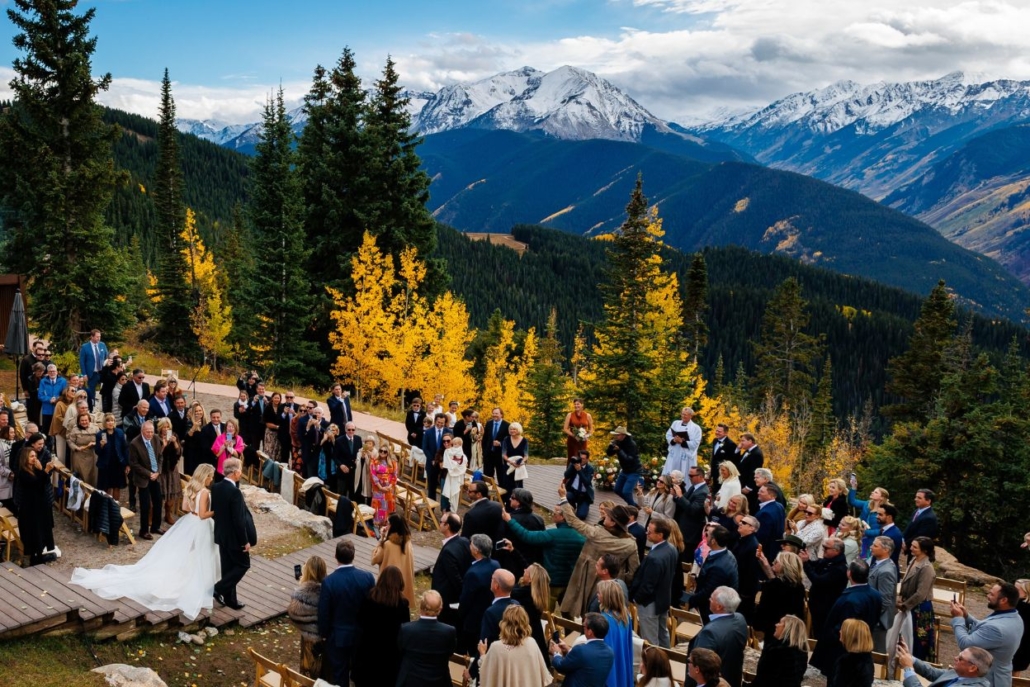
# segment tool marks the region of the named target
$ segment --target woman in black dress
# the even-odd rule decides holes
[[[37,451],[30,447],[22,448],[18,461],[18,470],[15,481],[15,498],[18,506],[20,534],[24,548],[24,554],[30,558],[30,565],[36,565],[57,558],[54,554],[42,555],[45,549],[54,550],[52,492],[47,492],[50,485],[50,474],[56,464],[51,460],[45,463],[41,462]],[[43,442],[42,435],[32,435],[40,437],[38,441]]]
[[[853,618],[843,621],[840,632],[841,643],[847,653],[838,659],[831,678],[827,683],[828,687],[871,687],[874,679],[874,668],[872,658],[873,643],[869,627],[865,621]]]
[[[522,432],[522,424],[514,422],[509,425],[509,435],[503,439],[501,448],[502,456],[502,465],[505,469],[501,473],[501,483],[510,496],[512,489],[524,487],[522,476],[526,471],[526,465],[528,458],[528,442]]]
[[[777,556],[771,567],[761,551],[757,555],[760,566],[767,578],[761,585],[761,598],[756,608],[752,626],[755,631],[764,633],[765,637],[770,637],[780,619],[789,614],[804,618],[806,594],[803,584],[804,576],[801,559],[795,553],[782,551]]]
[[[202,431],[207,422],[204,408],[199,402],[195,402],[190,409],[190,418],[192,423],[187,431],[183,446],[183,469],[186,474],[192,475],[195,469],[202,463],[207,462],[207,454],[203,445]]]
[[[120,492],[127,484],[127,476],[129,471],[128,458],[128,446],[125,435],[121,428],[117,427],[115,417],[111,412],[104,415],[103,428],[96,434],[94,450],[97,456],[97,488],[104,491],[116,500],[120,500]]]
[[[547,649],[548,645],[541,620],[543,615],[550,613],[550,576],[540,563],[532,563],[525,569],[518,586],[514,587],[511,593],[511,598],[518,602],[527,612],[532,630],[532,637],[540,648],[545,660],[546,665],[550,670],[550,657]]]
[[[409,602],[404,595],[404,582],[401,570],[391,565],[382,570],[375,586],[363,601],[358,611],[357,622],[362,631],[355,656],[364,658],[353,662],[352,680],[357,687],[373,687],[396,684],[400,660],[397,642],[400,626],[410,620]]]
[[[751,683],[751,687],[800,687],[806,671],[808,662],[808,651],[807,632],[805,624],[799,617],[787,614],[776,623],[774,633],[766,635],[762,652],[756,670],[756,677]]]

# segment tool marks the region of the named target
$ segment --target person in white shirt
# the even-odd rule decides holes
[[[661,474],[666,476],[676,469],[685,473],[697,464],[697,452],[702,440],[702,433],[700,427],[691,420],[694,414],[693,408],[685,407],[681,410],[681,418],[673,422],[667,431],[665,439],[669,448],[667,458]]]

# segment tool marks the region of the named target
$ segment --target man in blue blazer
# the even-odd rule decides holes
[[[738,587],[738,571],[736,559],[727,548],[731,535],[725,527],[717,525],[710,529],[707,538],[710,551],[699,572],[694,593],[686,596],[687,607],[698,611],[705,623],[710,619],[709,600],[716,588],[723,586],[734,588]]]
[[[427,489],[428,498],[435,500],[437,491],[440,485],[441,473],[439,465],[434,461],[439,449],[444,448],[444,442],[453,436],[452,430],[447,427],[447,416],[443,413],[437,413],[434,417],[434,425],[424,431],[422,442],[422,449],[426,457]]]
[[[609,630],[608,621],[600,613],[587,613],[583,619],[583,634],[587,641],[570,648],[563,642],[551,643],[552,667],[564,675],[563,687],[604,687],[614,662],[614,651],[603,642]]]
[[[348,422],[352,422],[353,418],[349,398],[349,393],[342,390],[341,384],[334,384],[331,390],[331,394],[326,401],[329,411],[330,419],[330,423],[335,424],[342,430]]]
[[[1011,687],[1013,667],[1012,659],[1020,644],[1023,633],[1023,622],[1016,608],[1019,601],[1019,593],[1015,585],[1007,582],[993,586],[987,596],[987,606],[994,612],[981,620],[976,619],[960,604],[951,601],[951,625],[959,648],[963,650],[974,646],[989,651],[994,661],[987,676],[994,687]]]
[[[777,500],[779,489],[769,483],[758,488],[757,495],[759,506],[757,512],[753,514],[759,522],[759,530],[756,535],[764,553],[768,560],[772,561],[781,549],[778,541],[785,529],[786,512],[783,507]]]
[[[484,615],[494,599],[491,587],[493,573],[500,568],[499,564],[490,558],[493,551],[493,543],[490,537],[484,534],[475,534],[470,539],[470,550],[473,558],[473,562],[464,576],[458,610],[460,620],[459,631],[459,650],[471,656],[478,656],[478,644]]]
[[[845,653],[840,641],[840,631],[844,621],[853,618],[865,621],[871,630],[878,625],[882,608],[882,597],[879,591],[869,586],[869,565],[861,559],[856,559],[847,568],[848,585],[833,604],[820,632],[816,637],[818,641],[809,663],[819,669],[824,675],[831,676],[838,659]]]
[[[80,346],[79,357],[81,375],[87,379],[87,392],[90,411],[93,411],[96,386],[99,382],[103,366],[108,357],[108,350],[105,343],[101,342],[101,330],[93,329],[90,333],[90,339]]]
[[[890,557],[899,573],[900,579],[900,554],[903,548],[904,541],[902,533],[900,529],[895,523],[898,513],[897,507],[892,504],[884,504],[877,512],[877,522],[880,527],[881,535],[889,537],[895,543]]]
[[[716,589],[710,599],[711,615],[701,631],[689,642],[689,652],[698,649],[710,649],[721,657],[721,676],[733,687],[740,687],[742,681],[745,649],[748,638],[748,624],[744,617],[736,611],[741,601],[739,594],[732,588],[723,586]],[[684,683],[686,687],[696,687],[696,681],[689,679]]]
[[[357,623],[358,611],[362,602],[375,584],[374,575],[353,566],[355,552],[353,542],[342,538],[336,545],[336,559],[339,565],[322,583],[318,612],[319,635],[325,639],[326,654],[330,662],[334,683],[338,685],[349,684],[351,659],[361,631]]]

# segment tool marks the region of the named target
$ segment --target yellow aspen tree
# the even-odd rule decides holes
[[[516,421],[524,425],[524,431],[529,431],[530,410],[532,397],[528,389],[528,380],[533,368],[537,352],[537,340],[535,328],[531,327],[527,332],[523,344],[521,354],[514,357],[508,367],[508,371],[503,380],[503,401],[501,406],[505,411],[505,416],[511,421]]]
[[[395,327],[396,322],[389,308],[390,296],[396,278],[392,260],[379,249],[372,234],[365,232],[361,246],[351,261],[351,276],[355,289],[354,295],[348,298],[336,289],[327,286],[327,291],[334,304],[330,314],[334,326],[329,336],[331,346],[337,357],[332,368],[333,375],[347,383],[354,383],[358,399],[372,402],[384,400],[383,391],[384,385],[383,372],[388,343],[396,336]]]
[[[407,246],[398,257],[399,266],[397,285],[398,289],[390,301],[389,311],[394,320],[393,335],[385,342],[382,374],[385,395],[403,408],[405,392],[409,390],[419,391],[425,395],[436,392],[428,389],[428,372],[429,308],[425,298],[418,292],[427,272],[425,263],[418,259],[417,250]]]
[[[212,366],[217,367],[218,359],[227,357],[232,351],[227,339],[232,326],[231,308],[227,304],[223,305],[223,294],[217,279],[214,256],[207,250],[197,230],[195,213],[187,207],[184,227],[180,233],[183,256],[188,269],[190,282],[197,299],[193,306],[191,314],[191,328],[205,354],[210,357]]]
[[[514,321],[503,319],[500,324],[499,333],[497,342],[487,348],[484,354],[485,366],[480,397],[480,404],[484,411],[484,418],[492,408],[499,407],[507,413],[504,403],[504,381],[508,371],[509,357],[513,354],[515,346],[514,337]]]
[[[468,313],[464,303],[448,290],[435,301],[429,313],[429,325],[427,333],[428,353],[426,374],[428,387],[435,393],[443,394],[446,401],[456,400],[462,408],[472,402],[476,395],[475,382],[471,374],[472,361],[466,358],[466,352],[475,336],[475,330],[470,328]]]
[[[484,355],[486,362],[480,397],[480,406],[488,411],[496,406],[501,408],[507,420],[521,422],[524,426],[530,417],[527,407],[528,393],[526,389],[537,347],[535,329],[531,328],[526,334],[520,352],[516,341],[513,321],[501,319],[497,341],[487,348]]]

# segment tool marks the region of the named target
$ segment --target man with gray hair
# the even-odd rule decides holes
[[[460,621],[459,651],[474,656],[478,655],[478,645],[484,614],[491,604],[494,596],[491,590],[493,573],[500,568],[499,564],[490,558],[493,550],[493,542],[487,534],[473,534],[470,540],[470,551],[474,560],[464,576],[458,609]]]
[[[164,533],[161,527],[162,514],[161,507],[163,501],[161,488],[158,479],[160,475],[160,460],[164,446],[162,440],[155,435],[153,422],[145,421],[141,427],[141,433],[129,445],[129,463],[131,484],[138,490],[140,509],[140,524],[139,539],[152,540],[154,534],[159,535]]]
[[[879,619],[876,625],[871,628],[874,642],[874,650],[884,654],[886,650],[886,635],[892,624],[896,600],[896,588],[898,580],[898,571],[890,557],[894,549],[894,542],[889,536],[881,535],[875,537],[870,547],[870,569],[868,585],[880,592],[882,604]]]
[[[913,657],[905,645],[901,643],[897,650],[897,662],[903,669],[903,687],[920,687],[919,675],[930,681],[930,687],[991,687],[991,682],[987,676],[993,664],[993,658],[989,652],[979,647],[968,647],[959,652],[952,669],[940,669]]]
[[[710,620],[690,642],[688,652],[700,648],[712,650],[722,658],[721,675],[733,687],[740,687],[743,675],[744,652],[748,636],[748,623],[741,614],[736,612],[741,602],[740,596],[732,587],[720,586],[713,591],[709,602],[710,608]]]
[[[211,489],[211,508],[214,520],[214,538],[219,547],[222,577],[215,585],[215,598],[218,602],[235,610],[243,609],[236,596],[236,586],[250,568],[249,549],[257,544],[257,535],[253,520],[238,486],[242,471],[242,462],[237,458],[229,458],[223,462],[223,480],[213,485]]]
[[[756,513],[759,506],[759,502],[757,492],[762,486],[769,485],[775,489],[775,499],[786,510],[789,508],[782,488],[775,484],[772,471],[763,467],[755,468],[754,477],[755,489],[747,494],[749,502],[749,512]]]

